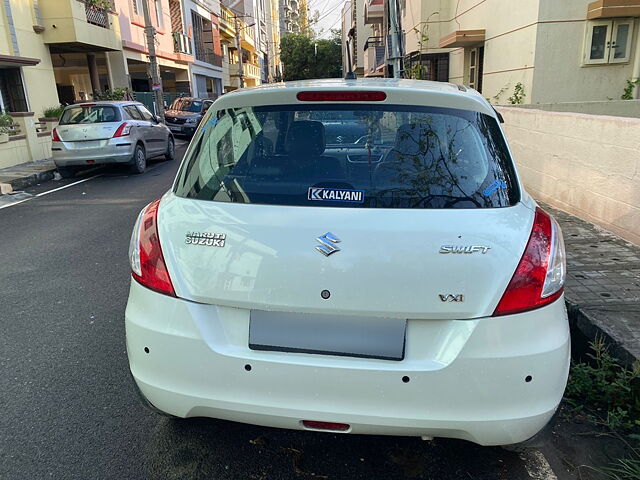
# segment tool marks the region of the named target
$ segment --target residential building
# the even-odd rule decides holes
[[[189,65],[194,62],[193,48],[188,33],[184,5],[181,0],[148,0],[152,25],[156,31],[155,40],[156,53],[164,92],[191,94],[191,74]],[[147,42],[144,30],[143,0],[115,0],[116,11],[118,15],[122,40],[122,51],[109,56],[110,67],[118,74],[114,74],[114,87],[127,87],[137,92],[150,92],[151,88]]]
[[[255,28],[255,23],[253,15],[253,5],[251,1],[247,0],[240,2],[226,0],[222,2],[220,20],[220,41],[222,46],[223,60],[223,88],[225,93],[241,87],[241,75],[244,88],[261,84],[262,74],[256,49]],[[240,68],[239,55],[242,55],[242,69]],[[233,10],[225,5],[235,5]],[[238,38],[240,42],[240,52],[238,52]]]
[[[398,5],[404,57],[404,75],[468,85],[480,91],[494,103],[507,103],[509,98],[527,103],[580,102],[620,98],[627,81],[640,78],[640,0],[575,0],[571,2],[552,0],[532,0],[515,2],[511,0],[407,0],[399,3],[391,0],[391,5]],[[371,25],[378,42],[387,46],[384,72],[389,75],[388,49],[389,20],[386,10],[388,0],[361,0],[364,5],[365,23]],[[514,99],[513,95],[519,83],[525,96]],[[365,76],[373,75],[372,70],[365,67]],[[633,94],[638,97],[638,87]]]
[[[189,64],[192,84],[193,95],[198,97],[215,98],[223,93],[223,70],[222,53],[220,41],[220,22],[219,18],[221,14],[219,0],[184,0],[185,17],[188,35],[191,39],[194,62]]]
[[[280,5],[279,12],[279,27],[281,35],[306,33],[308,27],[307,0],[279,0]]]
[[[0,110],[10,113],[16,125],[9,141],[0,145],[0,168],[28,161],[51,157],[51,123],[42,118],[45,108],[58,106],[60,101],[74,101],[89,98],[97,91],[112,87],[117,70],[110,67],[109,56],[120,53],[122,48],[120,26],[113,4],[109,9],[97,8],[77,0],[4,0],[0,5]]]
[[[367,49],[369,45],[367,42],[372,42],[373,30],[371,24],[365,24],[364,5],[362,0],[346,0],[343,6],[341,17],[342,23],[343,66],[344,72],[348,71],[348,59],[351,58],[352,66],[352,70],[360,77],[365,75],[365,58],[368,54]],[[348,47],[350,49],[348,57],[346,50]],[[352,34],[349,39],[348,35],[351,30]]]

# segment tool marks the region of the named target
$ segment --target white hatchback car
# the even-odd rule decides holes
[[[522,188],[495,110],[475,91],[447,83],[382,79],[307,81],[272,85],[226,94],[214,103],[192,140],[171,190],[142,210],[133,233],[130,252],[133,279],[126,314],[127,346],[131,372],[147,406],[175,417],[210,417],[273,427],[349,433],[461,438],[485,445],[508,445],[531,439],[549,422],[562,398],[569,370],[570,338],[563,296],[565,259],[561,228]]]

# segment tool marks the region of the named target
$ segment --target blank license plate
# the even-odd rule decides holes
[[[74,145],[76,149],[98,148],[102,146],[102,141],[100,140],[90,140],[88,141],[84,141],[74,142]]]
[[[264,350],[288,352],[297,352],[383,359],[390,360],[400,360],[404,359],[406,320],[386,318],[277,312],[271,312],[255,310],[251,312],[249,334],[249,347],[254,350]]]

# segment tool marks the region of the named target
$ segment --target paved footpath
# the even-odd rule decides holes
[[[628,365],[640,359],[640,246],[631,244],[618,237],[576,217],[544,205],[553,214],[562,226],[567,253],[568,273],[565,296],[573,328],[586,336],[589,341],[601,335],[608,342],[613,353],[623,362]]]

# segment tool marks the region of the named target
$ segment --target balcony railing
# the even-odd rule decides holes
[[[226,22],[232,26],[234,25],[234,17],[232,13],[227,9],[223,7],[221,9],[221,17],[224,22]]]
[[[260,67],[251,63],[243,63],[243,75],[246,77],[252,77],[256,79],[261,78],[261,74]],[[230,63],[229,66],[229,72],[232,77],[236,77],[239,76],[239,63]]]
[[[192,50],[191,43],[189,38],[186,34],[179,32],[174,32],[172,33],[174,45],[174,52],[177,53],[189,55],[192,55]]]
[[[99,26],[103,28],[110,29],[109,20],[109,15],[107,9],[97,7],[85,2],[85,7],[86,19],[88,23],[94,25]],[[111,9],[114,10],[113,3]]]
[[[205,46],[196,45],[196,52],[195,56],[197,60],[211,64],[217,66],[222,67],[222,56],[214,53],[214,51],[209,48],[203,47]]]

